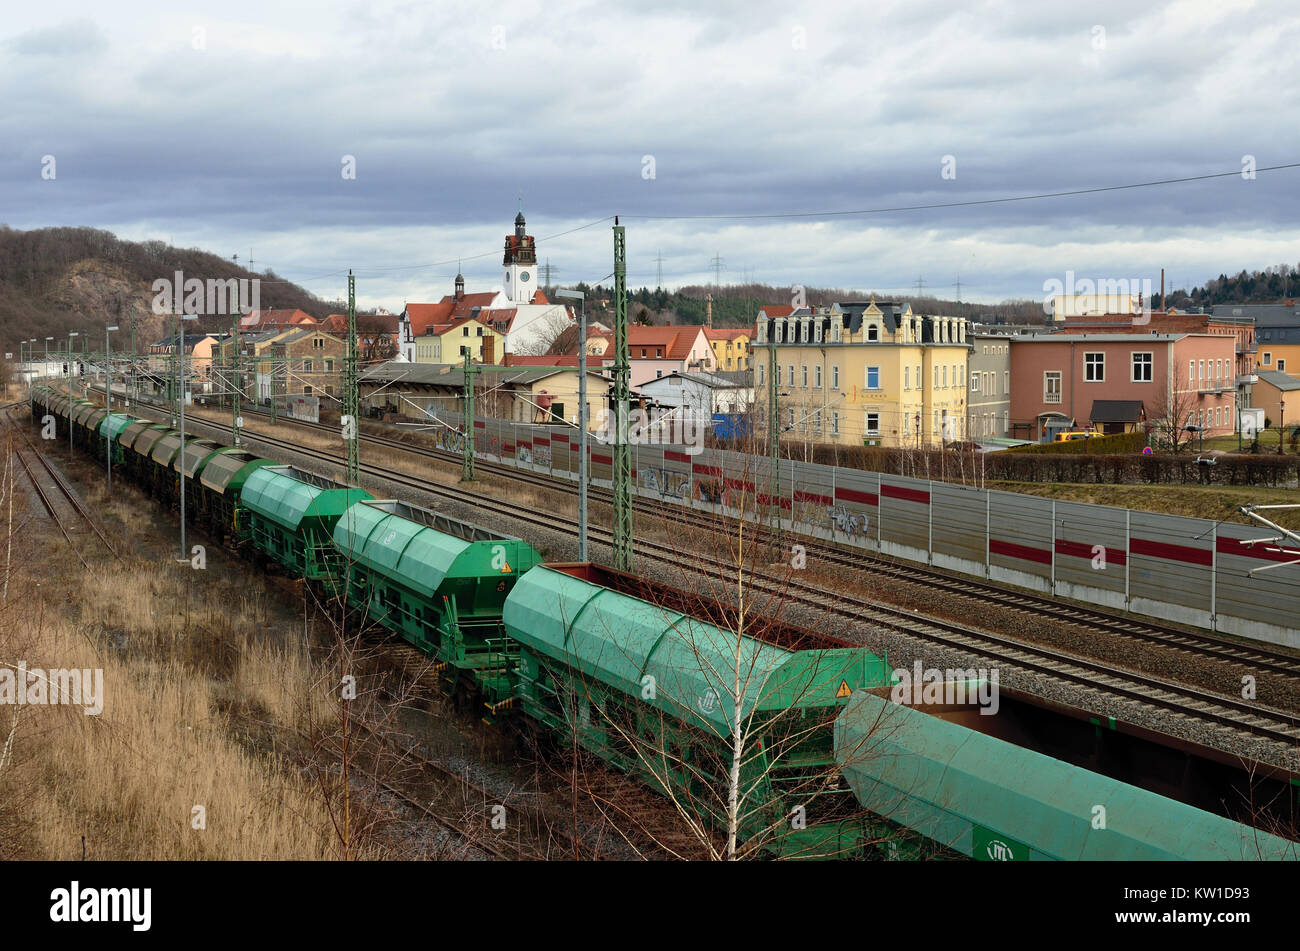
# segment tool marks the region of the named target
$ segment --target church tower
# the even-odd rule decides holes
[[[521,209],[516,216],[514,234],[505,238],[504,266],[505,270],[503,283],[505,295],[515,304],[529,304],[537,288],[537,258],[534,238],[526,233],[525,220]]]

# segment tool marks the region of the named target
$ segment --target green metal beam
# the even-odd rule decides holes
[[[464,393],[462,482],[473,482],[475,478],[474,462],[475,394],[475,383],[476,369],[471,359],[470,349],[466,346],[464,357]]]
[[[777,361],[777,349],[773,341],[769,340],[769,363],[767,384],[768,392],[768,421],[769,463],[770,467],[768,504],[771,515],[770,528],[776,544],[780,544],[781,517],[780,496],[781,491],[780,478],[780,436],[779,405],[779,369]]]
[[[615,359],[613,370],[614,443],[613,448],[613,530],[614,568],[625,571],[633,570],[633,526],[630,446],[628,441],[630,400],[630,361],[628,339],[625,230],[615,217],[614,248]]]
[[[344,436],[348,449],[347,480],[350,485],[359,485],[359,411],[357,334],[355,304],[355,278],[350,270],[348,279],[347,342],[344,395]]]
[[[239,320],[237,316],[232,328],[232,345],[233,349],[231,382],[232,392],[232,440],[235,447],[241,447],[241,402],[243,383],[241,360],[239,332]]]

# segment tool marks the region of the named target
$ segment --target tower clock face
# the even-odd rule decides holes
[[[529,272],[525,271],[520,274],[521,281],[526,282],[530,279]]]

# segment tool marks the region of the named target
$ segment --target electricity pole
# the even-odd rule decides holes
[[[347,345],[345,369],[344,424],[344,435],[348,446],[347,469],[348,485],[359,485],[359,417],[357,333],[355,305],[355,279],[350,269],[348,278]]]
[[[613,532],[614,568],[631,572],[633,566],[633,540],[630,447],[629,443],[630,363],[628,339],[625,228],[619,225],[616,215],[614,228],[614,256],[615,354],[612,398],[615,417],[613,456]]]

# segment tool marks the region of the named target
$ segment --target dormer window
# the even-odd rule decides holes
[[[867,326],[867,335],[866,339],[871,342],[878,342],[880,338],[880,330],[879,325],[872,323]]]

